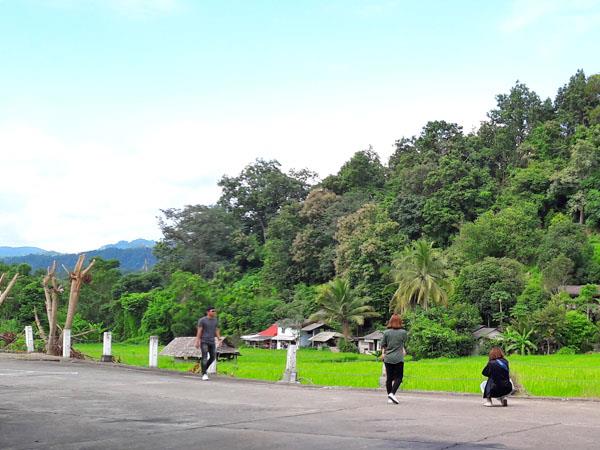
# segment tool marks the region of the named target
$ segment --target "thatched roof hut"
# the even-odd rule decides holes
[[[171,356],[179,360],[201,360],[201,350],[195,347],[195,337],[177,337],[166,346],[163,349],[160,353],[161,356]],[[231,343],[228,339],[223,339],[217,349],[217,357],[223,359],[223,358],[228,359],[239,356],[239,352]]]

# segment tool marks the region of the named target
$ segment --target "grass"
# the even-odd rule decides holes
[[[511,371],[528,394],[536,396],[581,397],[600,397],[600,354],[556,355],[510,356]],[[373,356],[302,349],[298,353],[297,367],[302,383],[307,384],[369,388],[378,388],[382,365]],[[480,374],[487,360],[484,356],[483,357],[443,358],[406,362],[403,389],[479,393],[479,383],[485,379]],[[282,350],[267,350],[242,348],[238,361],[219,362],[219,373],[237,377],[274,381],[280,380],[285,367],[286,352]],[[148,349],[147,345],[113,344],[113,354],[121,363],[139,366],[148,366]],[[159,368],[185,371],[191,369],[193,363],[174,362],[171,357],[159,357]],[[91,357],[98,359],[102,352],[102,344],[78,344],[76,348]]]

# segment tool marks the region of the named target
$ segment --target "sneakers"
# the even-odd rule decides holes
[[[507,407],[508,406],[508,402],[506,397],[503,397],[499,400],[501,400],[501,403],[503,407]]]
[[[488,407],[492,407],[493,405],[491,399],[487,399],[483,402],[483,406]]]
[[[207,374],[203,374],[205,375],[202,375],[202,380],[205,381],[209,380],[209,378]]]
[[[394,402],[392,400],[388,398],[387,403],[390,404],[394,404]]]
[[[395,404],[399,404],[399,402],[398,400],[393,393],[389,393],[391,394],[388,394],[388,399]],[[389,404],[389,401],[388,402]]]

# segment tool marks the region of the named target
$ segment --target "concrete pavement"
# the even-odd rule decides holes
[[[205,383],[193,375],[134,369],[82,362],[28,361],[0,358],[0,449],[159,449],[176,448],[199,449],[341,449],[348,450],[365,448],[382,449],[406,448],[417,449],[600,449],[600,403],[583,401],[556,401],[525,399],[511,399],[509,407],[483,408],[479,396],[466,396],[399,393],[400,405],[388,405],[383,391],[316,388],[216,378]]]

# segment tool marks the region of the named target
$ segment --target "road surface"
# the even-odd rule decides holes
[[[0,357],[0,449],[166,449],[170,448],[235,450],[240,449],[283,450],[306,449],[502,449],[600,449],[600,403],[591,401],[558,401],[523,399],[511,399],[509,407],[483,408],[479,397],[469,396],[399,392],[400,405],[389,405],[381,391],[305,387],[218,378],[205,382],[193,375],[127,368],[86,362],[21,361]]]

